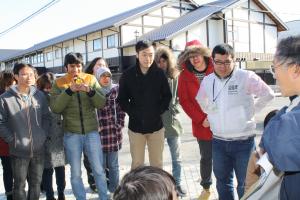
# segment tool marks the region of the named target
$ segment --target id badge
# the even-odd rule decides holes
[[[218,107],[216,103],[214,102],[210,104],[210,109],[208,109],[212,112],[217,112],[218,111]]]

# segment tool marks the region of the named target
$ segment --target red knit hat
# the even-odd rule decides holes
[[[198,40],[193,40],[188,42],[187,42],[185,46],[185,49],[193,47],[202,47],[203,46],[201,42]]]

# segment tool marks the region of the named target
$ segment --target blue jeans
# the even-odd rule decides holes
[[[84,135],[80,134],[73,133],[67,132],[64,136],[64,144],[66,156],[69,163],[71,167],[71,183],[73,192],[77,200],[86,200],[86,194],[81,175],[81,157],[84,150],[89,159],[95,180],[98,191],[99,197],[102,200],[107,200],[107,187],[105,174],[103,168],[103,158],[102,147],[99,133],[95,130]]]
[[[166,137],[167,141],[171,155],[172,163],[172,173],[175,180],[177,186],[179,186],[181,182],[181,162],[180,145],[181,144],[180,137],[169,137],[171,138],[167,138]]]
[[[213,170],[217,180],[217,189],[220,200],[234,200],[233,172],[235,172],[238,184],[237,191],[239,198],[243,197],[244,191],[245,179],[249,158],[251,153],[254,149],[255,146],[254,141],[254,136],[246,140],[227,141],[216,139],[214,137],[212,146],[213,150]]]
[[[119,169],[118,156],[118,152],[106,152],[108,153],[103,153],[103,166],[104,168],[108,168],[109,172],[108,174],[109,180],[108,188],[111,193],[115,193],[114,192],[119,184]]]

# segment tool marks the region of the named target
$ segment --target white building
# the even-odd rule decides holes
[[[286,25],[260,0],[221,0],[199,6],[195,2],[188,0],[180,0],[174,1],[162,0],[158,0],[145,5],[95,23],[70,32],[35,45],[30,48],[0,59],[2,68],[11,68],[14,62],[20,61],[30,63],[36,67],[46,67],[48,71],[63,72],[63,58],[66,53],[73,51],[83,53],[86,64],[96,57],[104,57],[108,62],[110,67],[115,73],[120,71],[135,63],[135,55],[134,46],[136,41],[142,39],[147,39],[170,47],[176,52],[181,51],[184,47],[186,42],[194,39],[198,39],[204,44],[211,48],[220,43],[230,43],[235,49],[238,63],[240,67],[253,69],[258,67],[263,69],[268,65],[264,62],[272,60],[278,36],[278,32],[287,30]]]

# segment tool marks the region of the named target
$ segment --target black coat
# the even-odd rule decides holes
[[[146,74],[142,73],[139,65],[130,68],[123,73],[120,79],[119,86],[119,92],[118,101],[123,110],[129,115],[129,129],[134,132],[143,133],[151,133],[160,130],[163,126],[161,116],[168,108],[172,95],[169,87],[168,82],[163,70],[160,69],[153,63]]]

